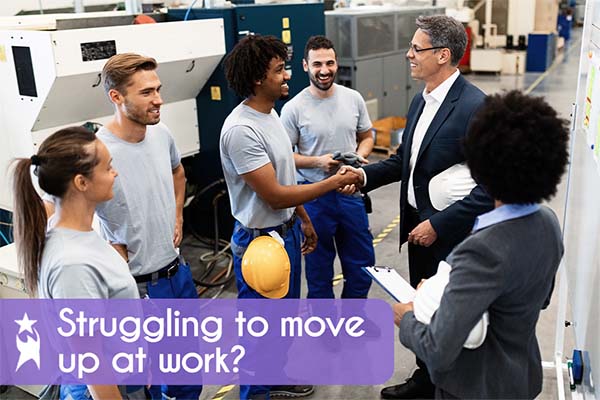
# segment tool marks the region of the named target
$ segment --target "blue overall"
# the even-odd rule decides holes
[[[92,396],[86,385],[60,385],[60,400],[93,400]],[[144,391],[144,386],[128,386],[126,388],[118,387],[124,400],[145,400],[146,398]]]
[[[254,239],[254,235],[247,230],[236,220],[231,242],[238,294],[238,298],[243,299],[250,299],[265,298],[247,284],[242,276],[241,267],[242,258],[250,242]],[[287,294],[284,298],[300,298],[301,264],[301,254],[302,234],[300,221],[297,219],[294,225],[286,234],[283,238],[285,242],[285,248],[290,260],[290,277],[289,290]],[[269,399],[270,386],[262,385],[240,385],[240,400],[247,400],[252,396],[258,394],[264,394],[264,399]],[[277,362],[276,357],[269,356],[269,363]],[[266,228],[261,230],[261,234],[265,234],[273,228]]]
[[[165,299],[188,298],[198,298],[197,290],[194,283],[189,265],[180,256],[180,263],[176,274],[169,278],[162,278],[155,281],[150,281],[142,284],[138,284],[138,287],[143,286],[140,290],[142,297],[147,293],[149,298]],[[163,398],[163,394],[171,398],[176,398],[177,400],[190,399],[197,400],[202,390],[202,385],[153,385],[147,390],[152,400],[158,400]]]
[[[198,298],[196,289],[189,266],[181,257],[177,273],[170,278],[164,278],[137,285],[143,298],[146,294],[151,298]],[[152,400],[161,400],[163,397],[163,392],[166,396],[180,400],[197,399],[202,391],[202,385],[152,385],[149,389],[142,386],[133,386],[127,385],[125,389],[127,393],[127,398],[134,399],[140,398],[145,399],[144,390]],[[60,400],[87,400],[92,398],[90,393],[86,385],[61,385],[60,390]]]
[[[340,259],[344,278],[344,285],[341,298],[366,298],[371,284],[371,278],[360,268],[375,265],[375,259],[372,234],[369,229],[369,223],[363,201],[360,197],[344,195],[333,191],[303,205],[309,215],[318,236],[318,245],[313,252],[305,256],[305,268],[308,287],[308,298],[334,298],[332,279],[334,275],[333,265],[336,254],[336,248]]]

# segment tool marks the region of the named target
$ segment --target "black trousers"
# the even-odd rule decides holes
[[[436,241],[429,247],[420,246],[408,243],[408,251],[410,280],[411,286],[416,287],[422,279],[427,279],[434,275],[437,271],[439,262],[444,260],[447,255],[440,257],[440,252]],[[404,216],[405,220],[404,224],[408,228],[409,232],[417,226],[421,222],[418,215],[417,210],[407,205]]]
[[[435,399],[459,399],[459,397],[457,397],[443,390],[438,387],[436,387],[435,392]]]
[[[436,248],[436,241],[429,247],[425,247],[408,243],[408,253],[410,281],[411,286],[416,287],[422,279],[427,279],[434,275],[437,271],[439,262],[443,260],[437,255],[439,253]],[[433,385],[430,378],[427,368],[424,362],[416,357],[416,363],[419,368],[414,373],[412,377],[417,383],[424,385]],[[409,205],[407,205],[404,216],[405,220],[404,224],[408,228],[409,232],[421,222],[416,209],[413,208]]]

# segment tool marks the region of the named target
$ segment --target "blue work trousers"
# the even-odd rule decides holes
[[[194,283],[189,265],[181,257],[177,273],[173,276],[169,278],[162,278],[155,281],[150,281],[146,283],[138,284],[139,291],[142,297],[148,296],[150,298],[164,299],[187,298],[198,298],[197,290]],[[152,400],[159,400],[165,396],[179,400],[186,400],[190,399],[197,400],[202,391],[202,385],[153,385],[146,391]]]
[[[243,278],[241,268],[242,258],[249,244],[255,237],[236,220],[234,227],[231,243],[238,294],[238,298],[243,299],[258,299],[265,298],[248,285]],[[289,290],[287,294],[284,298],[300,298],[301,266],[301,245],[303,240],[300,221],[297,219],[295,224],[290,230],[286,232],[284,239],[286,251],[290,260],[290,277]],[[270,399],[269,392],[271,387],[267,385],[240,385],[240,400],[247,400],[257,395],[266,400]],[[285,358],[277,355],[271,355],[265,354],[265,362],[275,363],[279,361],[284,362]],[[272,228],[264,228],[262,232],[267,233]]]
[[[142,283],[138,284],[138,288],[142,297],[159,298],[198,298],[196,288],[192,276],[189,265],[181,260],[176,274],[170,278],[162,278],[152,282]],[[120,388],[128,394],[123,398],[134,399],[142,398],[140,399],[150,398],[153,400],[159,400],[166,396],[180,400],[186,400],[190,399],[197,400],[202,390],[202,385],[152,385],[149,389],[142,386],[128,386]],[[90,393],[86,385],[61,385],[60,390],[60,400],[88,400],[92,398]]]
[[[60,400],[93,400],[92,396],[86,385],[60,385]],[[119,386],[119,389],[124,400],[145,400],[146,396],[144,390],[144,386]]]
[[[372,234],[369,229],[369,223],[362,197],[345,195],[332,191],[312,201],[305,203],[304,207],[310,218],[318,236],[318,243],[316,249],[311,253],[305,256],[305,268],[308,287],[308,298],[334,298],[333,285],[334,270],[333,266],[336,254],[336,250],[341,262],[344,284],[341,298],[366,298],[371,284],[371,278],[360,268],[375,265],[375,259]]]

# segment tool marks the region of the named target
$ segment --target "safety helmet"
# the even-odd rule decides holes
[[[258,293],[267,298],[282,298],[287,294],[289,289],[290,269],[290,261],[285,249],[277,240],[270,236],[259,236],[250,243],[242,258],[242,275],[247,284]]]

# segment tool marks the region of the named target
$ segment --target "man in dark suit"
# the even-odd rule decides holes
[[[543,374],[541,357],[536,335],[536,327],[540,312],[550,304],[554,278],[564,252],[559,221],[554,212],[540,203],[553,197],[567,168],[569,135],[568,122],[558,117],[557,113],[541,98],[526,96],[516,90],[508,93],[490,96],[471,124],[465,146],[467,162],[473,176],[495,200],[495,209],[477,217],[472,233],[451,252],[446,261],[451,270],[439,307],[427,325],[416,320],[413,303],[398,303],[393,306],[401,342],[426,362],[436,387],[436,399],[534,399],[542,390]],[[462,346],[472,327],[486,311],[489,316],[489,324],[484,341],[477,348]]]
[[[417,28],[407,53],[413,78],[424,81],[426,89],[414,97],[409,108],[407,122],[401,144],[396,153],[387,160],[363,167],[365,175],[363,191],[368,191],[393,182],[401,181],[400,208],[400,245],[408,241],[410,281],[415,288],[420,281],[435,274],[439,262],[445,259],[452,249],[469,234],[477,216],[494,208],[492,199],[477,185],[461,199],[441,210],[435,209],[430,198],[430,182],[432,178],[451,167],[465,162],[462,143],[471,119],[484,100],[485,94],[461,76],[457,66],[465,51],[467,39],[463,26],[451,17],[439,16],[422,16],[417,19]],[[432,398],[435,392],[425,364],[417,358],[418,369],[405,383],[384,388],[380,395],[385,399]]]

